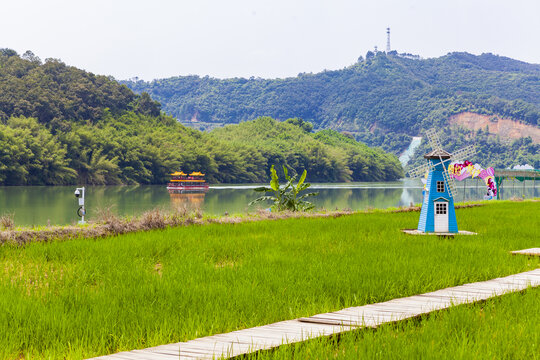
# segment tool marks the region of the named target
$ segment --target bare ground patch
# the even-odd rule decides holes
[[[531,137],[534,143],[540,143],[540,128],[513,120],[500,117],[496,115],[484,115],[471,112],[465,112],[451,116],[449,119],[450,124],[463,126],[470,130],[476,131],[480,129],[484,130],[487,126],[490,134],[497,135],[506,140],[510,139],[514,140],[523,137]]]

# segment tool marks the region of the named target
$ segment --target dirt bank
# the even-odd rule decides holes
[[[485,129],[487,125],[490,134],[499,135],[501,139],[508,140],[514,140],[523,137],[530,136],[535,144],[540,143],[540,128],[530,125],[525,124],[509,119],[501,118],[495,115],[485,115],[469,112],[464,112],[450,117],[449,120],[450,124],[455,125],[459,125],[471,130]]]

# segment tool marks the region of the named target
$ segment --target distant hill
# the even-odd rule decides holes
[[[400,155],[409,144],[412,136],[421,135],[428,128],[460,127],[464,130],[448,129],[447,133],[459,138],[457,142],[474,142],[477,131],[482,130],[478,140],[481,147],[491,152],[482,159],[505,167],[516,165],[517,161],[540,165],[540,160],[536,154],[537,135],[540,124],[540,66],[492,54],[475,55],[459,52],[436,58],[426,59],[393,51],[387,54],[369,52],[355,64],[340,70],[315,73],[302,73],[295,77],[283,79],[238,78],[222,80],[208,77],[190,76],[175,77],[150,81],[127,81],[121,82],[139,93],[145,91],[162,103],[164,110],[186,125],[203,130],[254,119],[259,116],[269,116],[281,120],[297,117],[314,124],[315,130],[332,129],[354,136],[356,140]],[[418,163],[422,145],[412,161]]]
[[[419,59],[401,55],[394,51],[387,54],[380,52],[375,55],[370,52],[355,64],[344,69],[313,74],[302,73],[295,77],[283,79],[238,78],[222,80],[208,77],[190,76],[175,77],[148,82],[140,81],[128,81],[122,82],[138,93],[145,91],[162,104],[165,111],[184,123],[203,128],[241,122],[261,116],[269,116],[282,120],[293,117],[299,117],[314,124],[315,129],[329,128],[356,134],[363,140],[369,143],[377,142],[374,137],[389,134],[419,135],[426,127],[445,124],[449,116],[467,111],[482,114],[494,114],[536,126],[540,123],[540,65],[531,64],[491,54],[473,55],[466,53],[453,53],[434,59]],[[393,141],[404,143],[391,136],[378,141],[387,145]]]
[[[40,123],[49,125],[54,128],[64,125],[68,122],[97,121],[104,116],[105,110],[113,115],[117,115],[129,109],[136,99],[149,100],[149,97],[140,97],[124,86],[105,76],[96,75],[65,64],[57,59],[47,59],[43,62],[30,51],[19,57],[16,52],[10,49],[0,49],[0,120],[5,120],[12,116],[23,116],[37,118]],[[150,100],[152,109],[148,109],[154,116],[160,113],[159,105]]]
[[[12,49],[0,49],[0,185],[123,184],[164,184],[173,170],[202,171],[210,183],[228,182],[233,183],[267,182],[270,165],[289,165],[293,172],[307,169],[309,181],[394,180],[403,175],[402,169],[396,158],[378,149],[374,150],[336,133],[336,142],[329,144],[310,133],[312,125],[296,119],[285,125],[268,118],[253,121],[254,125],[264,121],[267,126],[258,127],[256,135],[262,137],[266,136],[265,147],[256,147],[253,134],[243,140],[241,134],[250,124],[226,129],[230,137],[216,135],[185,127],[170,116],[160,111],[161,105],[144,92],[139,95],[108,77],[93,74],[65,64],[57,59],[47,59],[43,62],[30,51],[20,56]],[[279,134],[279,139],[274,139],[270,134]]]

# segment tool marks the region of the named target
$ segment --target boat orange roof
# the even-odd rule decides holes
[[[169,175],[174,176],[186,176],[189,174],[187,174],[182,171],[177,171]],[[206,175],[200,172],[193,172],[188,175],[190,176],[203,176]]]

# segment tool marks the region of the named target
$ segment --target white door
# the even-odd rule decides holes
[[[448,203],[446,202],[435,202],[434,229],[435,232],[448,232]]]

